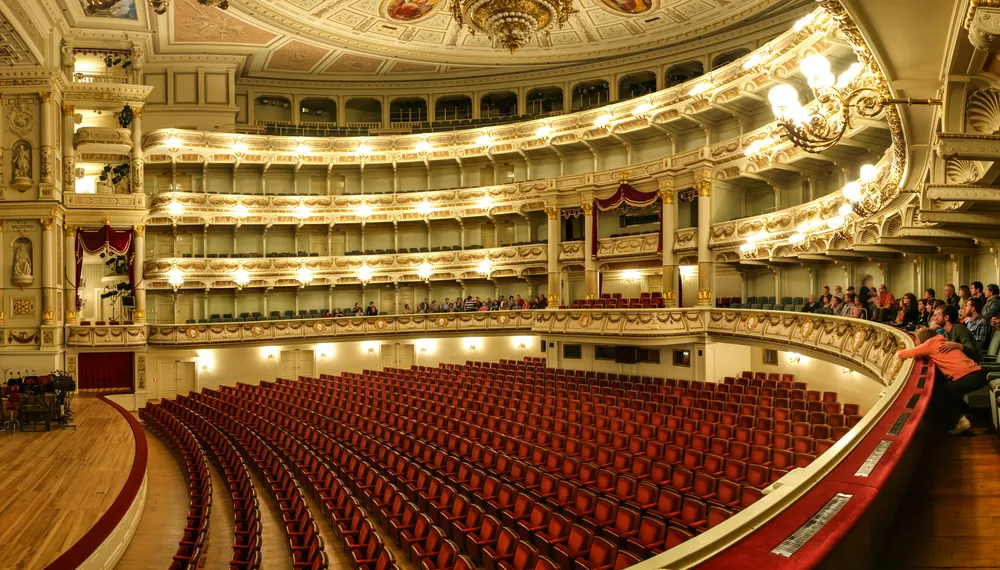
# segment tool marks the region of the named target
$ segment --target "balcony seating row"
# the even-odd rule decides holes
[[[488,248],[484,245],[476,244],[463,247],[459,245],[423,247],[372,249],[347,251],[343,254],[347,256],[374,255],[385,255],[408,254],[479,250]],[[203,256],[208,259],[280,258],[299,257],[320,257],[321,253],[315,252],[296,251],[298,252],[272,252],[265,254],[258,252],[219,253],[208,253]],[[529,245],[540,245],[547,244],[547,239],[538,241],[518,242],[507,244],[502,244],[496,247],[515,247]],[[202,257],[193,253],[183,253],[182,258],[197,258]]]

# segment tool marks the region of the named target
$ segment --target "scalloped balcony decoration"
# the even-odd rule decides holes
[[[499,45],[513,53],[518,49],[525,46],[539,33],[548,33],[548,29],[553,23],[560,28],[568,21],[569,16],[577,11],[572,4],[572,0],[454,0],[451,7],[453,16],[459,27],[468,26],[472,34],[481,33],[490,38],[494,45]]]
[[[78,152],[123,154],[128,154],[132,148],[132,133],[130,129],[124,128],[94,127],[81,127],[74,135],[74,143]]]

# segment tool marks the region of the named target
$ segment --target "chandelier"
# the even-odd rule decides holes
[[[537,34],[544,31],[554,22],[560,29],[572,13],[576,12],[571,0],[452,0],[452,14],[459,27],[468,25],[472,34],[482,33],[512,53],[524,46]]]

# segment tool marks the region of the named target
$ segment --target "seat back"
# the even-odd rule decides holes
[[[590,548],[587,558],[592,568],[597,568],[611,565],[617,556],[618,546],[607,539],[602,537],[595,537],[592,542]]]

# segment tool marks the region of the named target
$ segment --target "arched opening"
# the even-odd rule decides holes
[[[427,121],[427,103],[424,99],[416,97],[409,98],[398,98],[393,100],[390,104],[390,125],[408,125]]]
[[[325,98],[305,98],[300,103],[300,124],[317,123],[337,123],[337,105],[335,101]]]
[[[609,103],[609,85],[607,81],[603,80],[596,80],[579,83],[573,87],[572,112],[584,110],[604,105]]]
[[[289,99],[282,97],[268,96],[264,95],[256,98],[254,102],[254,107],[255,119],[258,123],[269,124],[291,124],[292,118],[292,114],[291,105]]]
[[[373,126],[380,127],[382,119],[382,105],[381,101],[371,98],[354,98],[348,100],[345,104],[345,120],[348,126]]]
[[[651,71],[646,71],[625,76],[619,81],[618,100],[625,100],[646,95],[656,90],[656,74]]]
[[[689,80],[700,76],[704,74],[704,67],[702,63],[697,61],[694,61],[676,65],[668,69],[666,75],[667,87],[671,87],[685,82]]]
[[[472,102],[470,97],[465,95],[449,95],[438,98],[435,103],[435,121],[447,121],[471,119],[472,115]]]
[[[527,106],[526,111],[528,115],[542,115],[552,113],[563,112],[563,89],[560,87],[545,87],[530,90],[527,94],[526,102]]]
[[[721,54],[712,60],[711,69],[714,70],[730,63],[751,52],[748,48],[738,48]]]
[[[489,93],[482,96],[480,104],[480,117],[484,119],[491,118],[497,118],[515,116],[517,113],[517,97],[516,93],[510,92],[499,92],[497,93]]]

